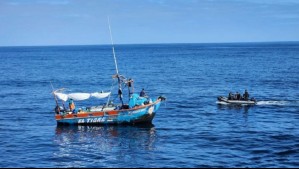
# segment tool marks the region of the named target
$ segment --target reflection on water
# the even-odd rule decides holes
[[[251,108],[255,105],[245,105],[229,104],[226,105],[218,104],[218,106],[217,106],[219,110],[232,110],[240,112],[244,112],[242,113],[247,114],[250,108]]]
[[[253,109],[255,105],[246,105],[228,104],[226,105],[218,104],[217,107],[220,112],[229,112],[233,114],[235,116],[230,116],[235,118],[231,119],[232,120],[237,120],[237,121],[242,119],[242,121],[241,123],[245,126],[247,126],[248,122],[248,116],[250,113],[250,109]],[[240,118],[241,117],[243,118]]]
[[[109,161],[130,160],[130,164],[134,161],[134,157],[136,153],[140,153],[143,151],[151,151],[155,149],[155,143],[156,133],[154,125],[146,126],[57,126],[54,141],[58,148],[58,152],[54,152],[55,166],[65,166],[63,167],[82,166],[79,161],[83,160],[84,167],[86,164],[85,160],[98,159],[95,161],[91,161],[92,163],[109,160]],[[75,164],[72,159],[81,159]],[[91,167],[99,167],[99,164],[95,165],[91,165]]]

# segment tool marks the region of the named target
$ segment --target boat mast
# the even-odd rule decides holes
[[[122,107],[123,105],[123,101],[122,97],[123,98],[122,94],[121,83],[118,70],[117,62],[115,54],[114,45],[112,37],[112,34],[110,24],[110,20],[108,16],[108,21],[110,36],[112,48],[114,60],[116,72],[116,76],[118,80],[118,87],[119,85],[118,94],[120,99],[122,103]]]

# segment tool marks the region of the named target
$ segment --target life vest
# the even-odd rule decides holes
[[[75,105],[74,102],[70,102],[72,103],[69,103],[69,107],[71,111],[75,109]]]

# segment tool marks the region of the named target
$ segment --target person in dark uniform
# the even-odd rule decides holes
[[[144,87],[140,93],[140,97],[146,97],[146,94],[144,89]]]
[[[57,105],[55,108],[56,115],[57,113],[58,115],[61,111],[60,107]]]
[[[246,100],[246,102],[249,98],[249,94],[247,90],[246,89],[243,95],[244,100]]]
[[[233,100],[233,96],[234,97],[231,91],[228,96],[228,100]]]
[[[240,100],[241,98],[241,94],[238,92],[236,92],[236,100]]]

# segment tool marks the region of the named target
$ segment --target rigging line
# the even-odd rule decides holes
[[[112,84],[110,88],[110,95],[109,96],[105,107],[107,107],[109,103],[111,95],[112,95],[112,90],[114,86],[114,82],[112,82]],[[104,108],[103,106],[103,108],[102,111]]]
[[[53,93],[52,91],[56,104],[57,107],[58,105],[58,101],[56,96],[54,92],[55,92],[54,89],[52,82],[50,80],[50,82],[52,89]]]

